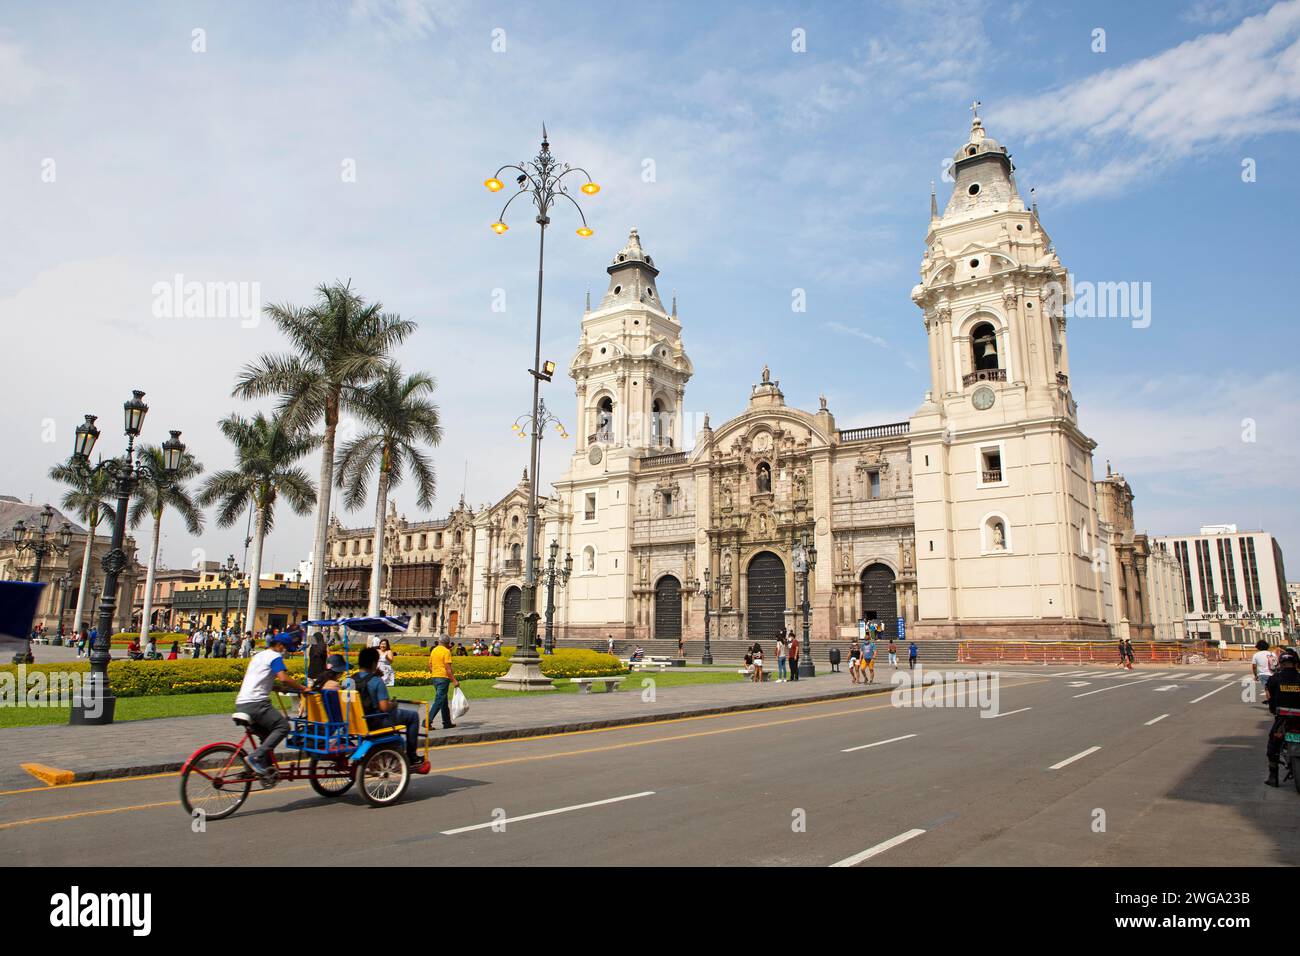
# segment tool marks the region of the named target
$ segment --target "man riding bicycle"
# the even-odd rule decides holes
[[[1300,728],[1300,690],[1300,656],[1294,648],[1287,647],[1281,650],[1278,656],[1278,667],[1268,680],[1268,706],[1275,719],[1269,733],[1267,748],[1268,772],[1266,785],[1279,787],[1279,758],[1288,726]],[[1290,710],[1290,714],[1282,713]]]
[[[246,714],[252,724],[259,728],[264,735],[259,746],[244,759],[251,771],[263,777],[272,776],[274,772],[269,761],[276,747],[288,734],[289,726],[285,717],[269,698],[273,688],[278,683],[301,693],[308,689],[289,676],[282,654],[291,646],[284,634],[271,636],[268,648],[258,653],[250,660],[235,704],[237,711]]]

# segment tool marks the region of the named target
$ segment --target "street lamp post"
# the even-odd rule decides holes
[[[803,646],[799,661],[799,678],[815,677],[815,668],[810,641],[810,577],[816,565],[817,554],[815,544],[810,541],[807,531],[802,531],[798,541],[792,543],[795,570],[803,579],[802,614]]]
[[[446,605],[452,594],[452,590],[445,580],[440,585],[437,594],[439,608],[439,620],[438,635],[446,634]]]
[[[706,566],[704,570],[704,590],[705,606],[704,629],[704,650],[701,662],[704,666],[714,664],[711,648],[710,626],[711,620],[711,605],[713,593],[712,577],[710,568]]]
[[[128,563],[124,548],[129,501],[139,477],[139,467],[136,460],[135,440],[140,435],[148,407],[143,400],[145,392],[133,389],[133,396],[123,404],[124,432],[128,440],[127,448],[121,458],[113,458],[90,467],[89,459],[100,433],[95,423],[97,416],[89,415],[75,430],[73,460],[77,467],[88,476],[105,469],[114,482],[117,499],[109,550],[100,562],[105,573],[96,636],[90,655],[90,667],[85,690],[72,701],[70,724],[108,724],[114,721],[115,705],[108,678],[108,666],[111,655],[112,618],[116,606],[119,576]],[[162,443],[164,469],[173,474],[180,465],[185,449],[178,430],[171,430],[169,439]]]
[[[57,580],[60,589],[59,608],[58,631],[61,640],[64,636],[64,623],[67,601],[67,596],[73,580],[71,574],[65,571]]]
[[[223,606],[221,620],[221,630],[224,634],[227,627],[228,601],[230,585],[237,577],[239,569],[231,553],[228,557],[226,564],[218,567],[218,579],[224,584],[223,597]]]
[[[65,520],[54,538],[50,539],[50,529],[55,513],[52,507],[46,504],[40,512],[38,526],[34,532],[26,526],[26,522],[20,519],[13,526],[12,533],[15,549],[20,554],[31,551],[35,560],[31,582],[39,582],[45,557],[50,553],[61,554],[67,553],[71,538],[71,525]],[[16,653],[11,661],[16,664],[26,663],[30,655],[30,639],[24,650]]]
[[[494,194],[505,187],[499,176],[508,169],[517,172],[517,190],[506,203],[492,229],[500,236],[508,230],[504,215],[512,202],[521,196],[528,195],[537,211],[536,220],[539,228],[538,286],[535,331],[534,367],[529,370],[533,378],[532,422],[530,456],[531,465],[523,598],[519,619],[517,649],[509,671],[496,686],[503,689],[526,690],[553,689],[550,679],[542,675],[535,640],[538,619],[535,569],[537,510],[539,417],[541,408],[540,383],[549,380],[554,367],[550,362],[544,370],[540,359],[545,235],[552,207],[560,199],[566,200],[575,207],[582,221],[577,234],[586,239],[593,234],[578,203],[567,191],[566,177],[579,172],[585,179],[579,191],[592,197],[601,189],[584,169],[557,162],[550,151],[544,127],[540,152],[533,160],[501,166],[483,185]]]
[[[553,539],[550,545],[547,565],[542,575],[547,587],[547,598],[545,620],[544,652],[548,655],[554,654],[553,622],[554,614],[554,596],[556,585],[563,589],[566,585],[572,571],[572,555],[567,553],[563,566],[557,567],[557,562],[559,545],[557,540]]]

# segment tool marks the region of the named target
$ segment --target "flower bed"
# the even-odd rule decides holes
[[[196,659],[181,658],[175,661],[132,661],[114,660],[109,663],[109,682],[118,697],[158,696],[239,689],[249,660],[240,658]],[[620,675],[628,671],[614,656],[583,649],[563,649],[541,657],[541,669],[544,675],[555,678]],[[511,647],[500,657],[453,657],[453,669],[459,679],[496,678],[508,672]],[[397,686],[427,685],[432,678],[427,657],[401,655],[393,662]],[[27,671],[82,673],[89,671],[89,662],[82,660],[29,666]],[[286,660],[288,671],[296,680],[303,680],[304,668],[301,655],[294,655]],[[0,664],[0,673],[15,673],[18,665]],[[354,647],[350,663],[356,664]]]

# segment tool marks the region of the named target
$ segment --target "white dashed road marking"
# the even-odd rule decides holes
[[[831,867],[852,867],[862,862],[925,833],[924,829],[912,829],[859,853],[832,864]]]
[[[1159,716],[1145,723],[1145,726],[1150,726],[1170,716],[1166,713]]]
[[[1050,770],[1056,770],[1061,769],[1070,764],[1100,750],[1101,746],[1093,746],[1056,764],[1048,768]]]
[[[1075,699],[1111,690],[1147,682],[1151,680],[1150,678],[1140,680],[1127,682],[1076,695],[1074,695]]]
[[[1199,702],[1223,690],[1231,688],[1234,684],[1226,683],[1219,686],[1213,690],[1199,697],[1192,700],[1191,703]]]
[[[514,823],[584,809],[655,795],[653,791],[646,791],[587,803],[565,807],[463,827],[445,831],[441,831],[443,835],[452,835]]]
[[[879,746],[915,737],[918,735],[914,733],[884,740],[868,744],[844,749],[842,752],[847,753]]]

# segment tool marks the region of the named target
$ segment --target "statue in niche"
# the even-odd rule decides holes
[[[758,494],[771,493],[771,468],[765,461],[758,466],[756,477],[756,486]]]
[[[730,550],[724,552],[723,567],[723,579],[729,581],[732,575],[732,560]]]
[[[729,580],[724,580],[721,589],[721,606],[724,608],[730,608],[732,605],[732,586]]]
[[[1005,549],[1005,532],[1002,522],[995,522],[993,526],[993,545],[994,549],[1000,551]]]
[[[851,559],[848,551],[846,550],[841,551],[841,569],[843,573],[848,574],[851,570]]]
[[[762,384],[770,384],[771,381],[770,376],[770,370],[767,364],[765,364],[762,371],[761,376]]]
[[[766,513],[760,513],[759,518],[759,534],[766,537],[767,531],[767,517]]]
[[[801,469],[794,474],[794,498],[801,499],[805,498],[805,475]]]
[[[904,549],[904,570],[910,570],[912,567],[912,549],[910,544],[905,544]]]

